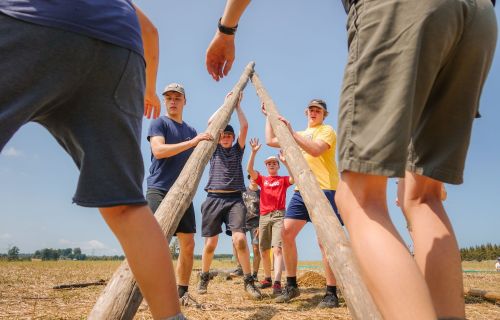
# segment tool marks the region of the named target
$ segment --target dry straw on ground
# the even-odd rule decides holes
[[[100,279],[109,279],[120,262],[99,262],[60,261],[56,262],[0,262],[0,319],[84,319],[92,307],[103,287],[99,285],[73,289],[54,290],[53,287],[61,284],[94,282]],[[197,295],[195,289],[198,282],[195,271],[191,280],[190,292],[193,298],[200,304],[198,309],[195,305],[183,308],[184,313],[191,319],[235,319],[289,320],[300,319],[351,319],[345,303],[341,297],[341,307],[333,310],[321,310],[316,308],[324,293],[324,276],[318,267],[319,263],[306,263],[311,269],[300,271],[298,280],[301,285],[301,295],[289,304],[274,304],[270,289],[263,290],[265,298],[260,301],[249,301],[244,294],[242,279],[225,280],[221,277],[216,277],[211,281],[206,295]],[[467,318],[471,320],[500,319],[500,305],[492,303],[476,297],[466,297],[466,306]],[[464,273],[464,286],[487,290],[500,291],[500,273]],[[135,319],[152,319],[148,311],[147,305],[143,302]],[[231,263],[214,261],[214,268],[227,269],[231,267]],[[463,269],[473,269],[465,265]],[[198,260],[194,267],[199,267]]]

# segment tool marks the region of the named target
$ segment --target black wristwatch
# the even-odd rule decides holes
[[[218,22],[218,30],[222,33],[228,35],[234,35],[237,29],[238,25],[237,25],[233,27],[228,27],[221,24],[221,22],[222,18],[220,18]]]

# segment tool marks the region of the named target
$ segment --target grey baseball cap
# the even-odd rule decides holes
[[[163,95],[170,91],[174,91],[183,94],[185,97],[185,92],[184,88],[181,84],[175,83],[169,83],[165,88],[162,94]]]
[[[314,99],[309,102],[308,107],[318,107],[324,109],[326,112],[327,108],[327,105],[325,101],[321,99]]]

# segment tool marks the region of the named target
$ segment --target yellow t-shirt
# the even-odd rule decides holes
[[[336,134],[333,128],[328,125],[323,124],[315,127],[308,127],[307,130],[296,132],[307,139],[314,140],[322,140],[331,147],[318,157],[315,157],[302,150],[303,155],[305,159],[319,183],[322,190],[336,190],[339,180],[338,171],[335,159],[336,139]]]

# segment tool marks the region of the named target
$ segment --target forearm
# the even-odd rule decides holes
[[[251,177],[251,179],[256,179],[258,175],[257,171],[254,170],[254,164],[256,153],[257,152],[252,151],[247,165],[247,171],[248,173]]]
[[[268,117],[267,116],[266,121],[265,129],[266,143],[267,145],[273,147],[279,148],[280,146],[278,141],[271,126],[270,122]]]
[[[153,24],[141,10],[136,6],[135,7],[138,19],[140,24],[143,43],[144,51],[144,56],[146,63],[146,91],[150,92],[155,94],[156,88],[156,83],[159,59],[159,47],[158,32],[156,28]]]
[[[233,27],[237,25],[241,16],[250,2],[250,0],[228,0],[222,17],[221,24],[228,27]]]
[[[294,131],[292,135],[294,139],[301,148],[306,152],[314,157],[317,157],[321,155],[325,150],[323,150],[322,145],[315,141],[304,138],[303,136],[298,133]]]
[[[157,159],[161,159],[168,158],[174,156],[195,146],[194,140],[188,140],[190,141],[186,141],[176,144],[164,144],[152,146],[152,150],[153,156]]]

